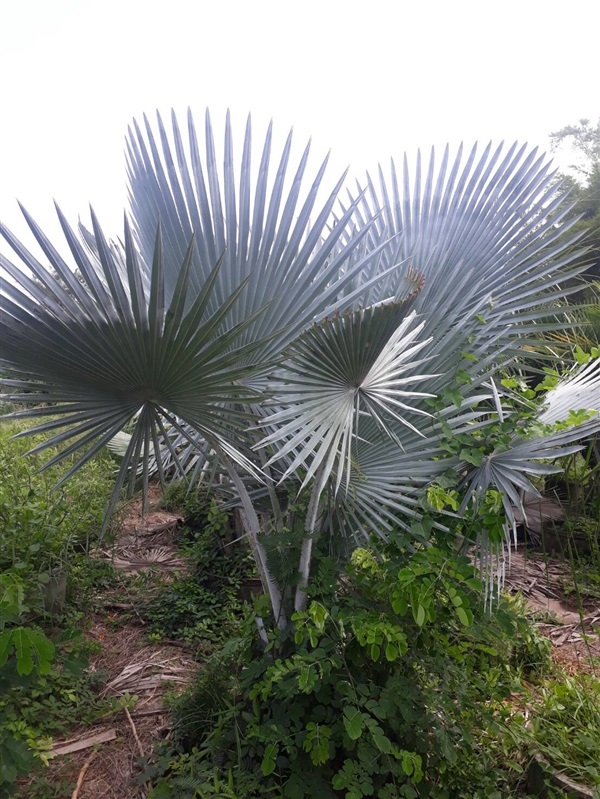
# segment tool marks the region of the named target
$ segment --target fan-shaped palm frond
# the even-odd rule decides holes
[[[383,435],[396,437],[388,422],[391,418],[420,435],[419,431],[405,416],[405,411],[428,416],[427,412],[406,404],[412,399],[433,396],[427,393],[411,391],[411,385],[428,377],[414,373],[424,362],[414,358],[429,342],[416,342],[424,324],[415,324],[415,313],[406,314],[405,304],[393,304],[347,313],[318,323],[293,343],[285,371],[280,374],[278,385],[273,386],[275,403],[283,407],[264,420],[264,426],[276,429],[258,444],[263,447],[282,442],[269,464],[294,453],[282,479],[301,467],[307,466],[303,487],[320,468],[326,481],[335,467],[337,472],[337,487],[351,469],[352,447],[361,414],[375,419]]]
[[[169,304],[165,303],[161,231],[156,240],[148,298],[140,286],[138,259],[126,224],[128,284],[124,284],[95,217],[94,231],[103,273],[103,282],[64,221],[65,230],[82,275],[82,283],[61,281],[69,268],[46,246],[55,274],[42,267],[6,229],[1,230],[37,278],[38,284],[2,256],[2,265],[14,280],[3,284],[2,371],[12,377],[2,382],[7,389],[28,390],[28,394],[9,394],[4,397],[38,406],[12,415],[36,418],[51,415],[58,417],[28,430],[27,434],[64,428],[35,449],[41,449],[74,441],[47,465],[82,449],[84,453],[64,479],[90,458],[128,424],[134,425],[118,480],[120,488],[129,468],[134,475],[138,462],[144,461],[146,481],[150,454],[159,451],[159,439],[168,446],[163,420],[181,419],[211,441],[217,442],[246,467],[250,465],[232,443],[232,430],[242,431],[242,418],[233,405],[255,397],[255,393],[239,384],[251,368],[242,364],[257,343],[239,345],[246,323],[239,324],[215,336],[245,285],[239,286],[215,314],[206,317],[205,311],[221,264],[217,264],[202,291],[188,304],[187,300],[192,244],[188,250]]]
[[[369,176],[365,190],[350,199],[357,204],[357,226],[374,217],[363,247],[367,250],[387,242],[376,266],[383,272],[392,261],[410,265],[423,277],[424,285],[413,306],[426,319],[423,336],[433,336],[434,345],[429,352],[432,371],[447,375],[455,365],[449,361],[462,351],[472,352],[471,337],[477,337],[479,357],[499,357],[499,347],[521,354],[533,333],[543,329],[541,322],[557,300],[576,290],[567,281],[585,267],[568,269],[573,257],[568,251],[578,237],[564,235],[571,223],[564,220],[569,210],[556,193],[550,166],[533,151],[514,145],[505,152],[502,145],[493,150],[489,145],[478,158],[476,146],[463,158],[462,147],[453,162],[447,148],[438,166],[434,151],[425,167],[419,154],[413,177],[406,158],[401,173],[392,162],[389,181],[380,169],[379,190]],[[396,271],[364,291],[363,302],[372,303],[406,292],[408,274]]]
[[[545,424],[551,424],[568,419],[569,413],[583,410],[596,413],[600,418],[600,356],[581,366],[577,366],[552,389],[547,394],[545,398],[545,406],[540,415],[540,421]]]
[[[517,439],[509,449],[492,453],[484,457],[481,466],[471,471],[466,480],[468,487],[463,502],[463,511],[471,500],[477,501],[485,496],[488,489],[495,488],[502,493],[505,512],[512,527],[515,522],[513,509],[517,508],[525,515],[521,492],[540,497],[540,493],[525,474],[542,475],[552,474],[562,471],[562,468],[547,462],[579,451],[583,446],[573,443],[578,441],[590,431],[586,427],[559,432],[543,437],[525,439]]]
[[[268,308],[247,327],[244,341],[262,340],[253,359],[257,362],[281,353],[282,349],[313,322],[333,310],[345,310],[357,297],[352,291],[343,299],[342,291],[356,277],[370,270],[379,280],[378,246],[360,258],[354,257],[358,244],[367,234],[369,228],[351,233],[348,227],[354,208],[345,211],[332,229],[326,228],[343,182],[343,175],[324,202],[318,202],[328,158],[322,162],[313,180],[306,179],[310,145],[306,147],[291,178],[292,133],[287,138],[272,180],[270,174],[272,155],[272,126],[267,131],[255,180],[252,175],[253,140],[249,118],[246,127],[239,170],[236,166],[229,114],[225,126],[223,174],[218,170],[213,127],[207,110],[205,124],[205,155],[204,162],[193,119],[188,113],[187,142],[172,114],[171,142],[161,117],[157,115],[157,136],[145,117],[145,135],[135,122],[128,139],[131,208],[143,262],[148,262],[159,218],[163,227],[165,244],[165,275],[167,296],[177,280],[179,265],[194,232],[195,240],[190,271],[190,286],[197,291],[204,284],[215,261],[223,255],[223,267],[217,279],[208,310],[213,314],[238,283],[247,278],[248,286],[230,315],[231,325],[250,319],[269,302]],[[397,266],[387,258],[386,270]]]

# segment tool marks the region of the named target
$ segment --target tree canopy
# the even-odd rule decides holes
[[[580,119],[577,124],[567,126],[550,134],[553,151],[567,147],[572,152],[575,162],[569,166],[572,174],[563,176],[563,187],[571,192],[571,196],[575,201],[574,214],[581,217],[573,230],[584,233],[583,241],[590,249],[584,258],[591,264],[587,276],[593,280],[600,280],[600,118],[595,124],[587,119]]]

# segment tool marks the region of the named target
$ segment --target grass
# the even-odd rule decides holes
[[[557,679],[542,684],[539,688],[533,712],[531,732],[534,746],[550,764],[575,781],[590,787],[600,786],[600,680],[593,676],[581,674],[574,676],[559,675]]]

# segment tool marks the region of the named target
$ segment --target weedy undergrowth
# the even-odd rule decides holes
[[[217,504],[215,500],[195,493],[187,493],[182,485],[175,484],[167,493],[164,506],[184,514],[186,524],[180,534],[179,547],[188,564],[187,575],[165,583],[143,612],[149,623],[151,639],[156,641],[168,639],[181,641],[198,654],[205,657],[224,644],[228,639],[237,636],[241,620],[250,612],[245,603],[249,596],[246,586],[256,578],[256,571],[248,549],[243,543],[235,540],[232,515]]]
[[[38,454],[22,458],[27,448],[21,439],[8,439],[25,428],[23,424],[3,423],[0,431],[0,796],[12,795],[17,777],[29,774],[45,762],[53,737],[64,733],[68,727],[108,710],[111,703],[98,699],[91,676],[85,673],[88,647],[76,625],[79,614],[72,604],[74,588],[78,593],[78,604],[91,592],[94,576],[99,570],[86,554],[99,532],[112,481],[112,466],[107,458],[101,457],[88,464],[67,489],[52,489],[65,471],[65,464],[37,473],[42,461]],[[40,444],[44,439],[40,435],[34,442]]]
[[[554,767],[575,781],[595,789],[595,795],[600,796],[600,770],[598,760],[600,749],[600,680],[595,676],[580,674],[576,676],[562,675],[558,678],[544,682],[536,691],[531,727],[532,744]]]
[[[203,784],[212,776],[225,786],[200,795],[252,797],[266,795],[296,799],[315,796],[347,799],[409,797],[499,797],[523,781],[519,745],[524,720],[504,707],[503,700],[517,687],[523,668],[543,668],[549,651],[523,619],[505,601],[490,614],[484,609],[480,582],[470,561],[443,544],[411,550],[402,536],[398,535],[377,555],[369,549],[356,549],[350,563],[340,571],[332,559],[320,558],[307,611],[296,613],[291,637],[274,636],[261,652],[251,631],[211,659],[201,671],[196,682],[175,706],[178,734],[186,753],[155,765],[153,798],[194,796],[193,779]]]

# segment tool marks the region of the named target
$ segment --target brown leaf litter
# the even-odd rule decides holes
[[[146,514],[142,513],[142,502],[140,498],[133,500],[128,506],[120,522],[117,540],[112,550],[99,550],[94,556],[110,560],[114,567],[120,571],[134,575],[144,571],[153,571],[172,572],[186,569],[186,563],[179,555],[173,540],[177,530],[183,523],[183,517],[157,508],[156,504],[160,499],[160,488],[156,485],[150,485],[148,495],[148,510]]]
[[[199,665],[181,648],[171,645],[145,645],[143,630],[131,623],[117,629],[97,618],[89,632],[89,637],[102,643],[102,651],[91,659],[90,669],[107,673],[107,680],[102,693],[107,696],[124,697],[137,697],[136,701],[90,726],[82,727],[71,732],[68,739],[54,742],[53,752],[56,756],[51,761],[45,773],[46,778],[51,781],[68,780],[75,783],[83,767],[88,761],[92,747],[97,747],[98,754],[88,764],[78,792],[78,799],[140,799],[147,796],[146,786],[136,786],[131,779],[139,772],[138,761],[142,751],[148,756],[157,742],[169,736],[171,729],[171,716],[164,704],[165,693],[169,691],[179,692],[191,681]],[[27,797],[26,790],[20,796]]]
[[[529,608],[537,615],[545,615],[543,619],[533,622],[539,631],[553,643],[553,659],[561,665],[566,665],[568,671],[588,670],[592,665],[593,659],[600,658],[600,602],[588,599],[580,608],[565,594],[563,586],[572,584],[573,579],[570,564],[562,560],[553,559],[542,554],[520,549],[512,553],[504,587],[514,593],[520,592]]]

